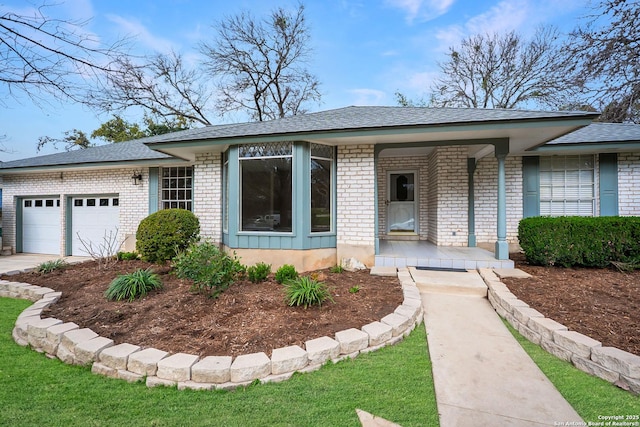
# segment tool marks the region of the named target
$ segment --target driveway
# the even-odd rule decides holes
[[[5,256],[0,256],[0,274],[17,273],[28,269],[32,269],[44,262],[62,258],[69,262],[77,262],[92,259],[89,257],[71,256],[67,257],[62,257],[58,255],[40,254],[34,254],[20,253],[15,255]]]

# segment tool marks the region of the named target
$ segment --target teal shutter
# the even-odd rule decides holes
[[[599,187],[600,209],[600,216],[618,216],[618,176],[617,153],[603,153],[599,155]]]
[[[149,214],[157,212],[159,208],[159,203],[158,199],[159,193],[159,167],[150,167],[149,170],[149,183],[148,187],[149,191],[148,197],[149,205]]]
[[[523,217],[534,217],[540,215],[540,196],[539,191],[540,185],[539,162],[539,157],[522,157],[523,179]]]

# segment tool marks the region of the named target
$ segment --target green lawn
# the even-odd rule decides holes
[[[174,388],[148,388],[142,384],[132,384],[91,374],[87,368],[69,366],[17,345],[12,340],[11,331],[17,315],[31,303],[26,301],[0,298],[0,425],[15,426],[106,426],[121,425],[144,426],[315,426],[360,426],[354,409],[359,408],[404,426],[438,426],[438,419],[424,327],[420,326],[402,343],[334,365],[330,364],[315,372],[294,377],[283,383],[252,386],[232,392],[180,391]]]
[[[598,416],[613,416],[618,415],[623,416],[640,415],[640,397],[623,390],[604,380],[587,374],[579,370],[572,365],[550,354],[539,346],[530,342],[505,322],[511,332],[529,355],[583,419],[586,422],[598,423],[603,421]]]

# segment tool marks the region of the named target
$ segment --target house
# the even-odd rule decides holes
[[[344,258],[355,258],[367,264],[422,264],[417,255],[391,258],[386,255],[397,241],[408,247],[462,248],[489,247],[497,264],[484,262],[476,266],[508,266],[509,243],[517,243],[517,228],[520,218],[533,215],[640,215],[640,197],[634,187],[640,176],[640,125],[591,124],[596,115],[588,112],[554,112],[440,108],[374,107],[348,107],[269,121],[203,127],[133,141],[3,163],[0,167],[3,183],[3,242],[15,251],[72,255],[85,255],[87,247],[107,241],[133,251],[137,226],[145,216],[160,209],[175,207],[192,210],[200,220],[202,236],[236,252],[247,265],[261,260],[278,266],[288,262],[303,270],[334,265]]]

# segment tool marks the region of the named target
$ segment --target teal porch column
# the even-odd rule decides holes
[[[468,180],[468,247],[476,247],[477,243],[475,233],[475,213],[474,180],[474,175],[476,168],[476,158],[467,158]]]
[[[495,246],[495,258],[499,260],[505,260],[509,259],[509,248],[506,239],[506,184],[505,161],[508,151],[508,142],[506,146],[502,144],[497,144],[495,148],[495,154],[498,161],[497,215],[497,240]]]

